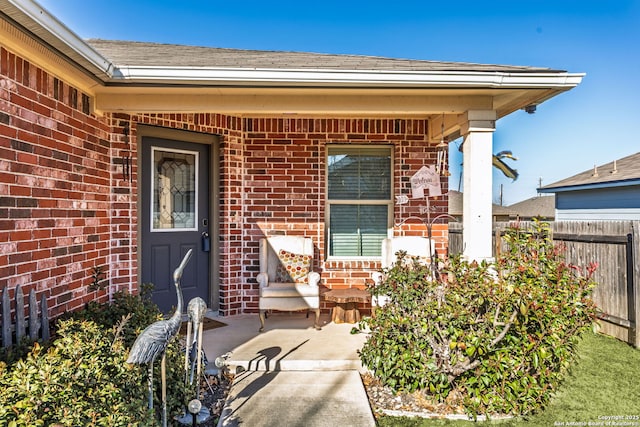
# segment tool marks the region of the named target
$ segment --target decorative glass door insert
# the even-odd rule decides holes
[[[197,213],[198,187],[197,183],[198,171],[198,153],[195,152],[152,147],[152,176],[151,231],[177,231],[196,230],[198,222]]]

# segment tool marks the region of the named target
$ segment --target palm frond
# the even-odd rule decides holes
[[[506,177],[510,178],[515,181],[519,175],[517,170],[513,169],[508,165],[502,161],[500,157],[498,157],[500,153],[497,155],[493,155],[492,159],[492,163],[494,167],[501,171]],[[502,157],[510,157],[502,155]]]

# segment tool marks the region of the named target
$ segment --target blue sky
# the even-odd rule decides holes
[[[540,180],[546,185],[593,167],[640,151],[640,139],[635,128],[640,116],[636,109],[640,95],[640,0],[528,0],[394,1],[260,1],[246,0],[242,2],[191,0],[176,1],[138,0],[99,2],[91,0],[39,0],[41,4],[81,37],[170,43],[232,48],[368,55],[415,59],[539,66],[587,74],[581,85],[540,105],[533,116],[520,111],[498,121],[494,139],[494,153],[508,148],[519,160],[507,162],[521,174],[515,183],[495,171],[494,176],[494,201],[498,202],[501,183],[503,187],[503,203],[507,205],[535,196]],[[462,157],[455,146],[461,141],[453,141],[451,152],[452,174],[449,187],[458,190]]]

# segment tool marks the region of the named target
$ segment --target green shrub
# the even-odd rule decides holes
[[[134,295],[121,291],[114,293],[111,304],[103,304],[92,301],[88,303],[85,309],[69,315],[76,319],[83,319],[92,321],[106,328],[112,328],[115,324],[119,325],[119,334],[126,349],[124,357],[126,361],[129,351],[138,335],[149,325],[164,317],[155,303],[151,299],[153,284],[142,284],[139,295]],[[184,352],[179,339],[175,338],[168,346],[166,352],[167,406],[169,414],[181,414],[186,404],[195,393],[184,384]],[[161,407],[161,389],[160,358],[154,363],[154,407],[156,411],[156,419],[159,419]],[[148,375],[148,369],[146,366],[133,366],[146,388]],[[148,400],[148,392],[144,392],[145,408]],[[129,320],[123,322],[124,317]]]
[[[7,348],[0,347],[0,364],[3,363],[7,365],[11,365],[15,363],[19,360],[25,357],[31,350],[33,348],[34,342],[29,336],[24,336],[26,337],[22,337],[20,341]]]
[[[154,372],[154,401],[155,415],[148,411],[147,367],[127,364],[128,352],[137,335],[148,325],[161,318],[160,310],[147,298],[118,292],[112,304],[89,303],[85,310],[73,313],[58,321],[54,341],[45,347],[37,343],[24,359],[10,365],[0,364],[0,426],[31,426],[57,424],[67,426],[92,425],[116,426],[135,425],[156,425],[161,408],[160,360],[156,360]],[[184,356],[178,339],[174,339],[167,348],[167,405],[169,418],[182,412],[188,399],[193,395],[184,384]]]
[[[37,342],[27,357],[0,375],[0,425],[22,425],[26,426],[49,425],[55,423],[67,426],[96,425],[122,426],[132,424],[140,424],[142,420],[149,419],[146,413],[144,381],[140,381],[139,372],[125,363],[126,351],[120,340],[94,323],[87,321],[66,320],[60,324],[58,330],[58,339],[45,352]]]
[[[376,311],[376,318],[366,318],[360,327],[370,329],[370,336],[360,352],[361,360],[382,382],[398,391],[422,391],[438,401],[446,401],[453,406],[462,405],[469,415],[500,413],[529,414],[545,406],[574,358],[574,348],[580,333],[591,325],[595,318],[596,310],[590,296],[594,285],[591,276],[595,267],[591,264],[584,275],[579,269],[564,262],[559,248],[553,246],[547,224],[537,224],[531,232],[515,229],[508,230],[505,237],[510,249],[498,257],[495,264],[468,263],[452,257],[434,281],[430,267],[419,262],[400,262],[405,254],[399,253],[396,265],[383,271],[385,283],[371,291],[390,296],[390,302]]]
[[[126,347],[130,348],[140,332],[148,325],[162,318],[162,314],[155,303],[151,299],[151,293],[154,286],[150,284],[142,284],[140,293],[136,295],[121,291],[114,293],[111,304],[105,304],[94,301],[89,301],[84,310],[68,313],[62,318],[72,318],[80,320],[90,320],[106,328],[111,328],[122,320],[123,317],[130,316],[129,320],[121,325],[121,333],[122,339]]]

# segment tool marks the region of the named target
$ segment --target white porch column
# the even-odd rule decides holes
[[[469,261],[492,260],[492,148],[493,133],[495,129],[496,111],[492,110],[470,110],[464,114],[466,120],[462,123],[461,132],[464,137],[463,150],[463,257]]]

